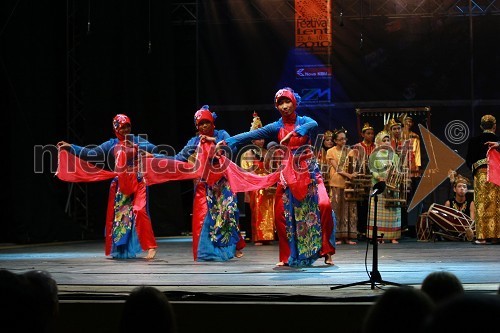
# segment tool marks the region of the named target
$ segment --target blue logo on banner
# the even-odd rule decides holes
[[[331,91],[329,88],[325,89],[317,88],[303,88],[305,89],[301,89],[301,91],[302,103],[306,104],[310,104],[327,103],[331,102]]]

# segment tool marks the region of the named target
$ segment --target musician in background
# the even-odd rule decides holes
[[[468,191],[468,187],[470,183],[468,179],[458,174],[454,176],[453,186],[454,196],[445,202],[444,206],[450,207],[463,213],[470,217],[474,222],[475,218],[475,210],[473,198],[467,196]]]
[[[421,177],[421,147],[419,135],[412,130],[414,123],[413,118],[405,114],[401,118],[403,124],[402,135],[403,142],[409,140],[409,151],[407,155],[407,163],[409,170],[409,175],[411,182],[409,188],[407,199],[407,202],[411,202]],[[422,205],[420,202],[413,210],[406,214],[407,218],[407,221],[403,220],[403,225],[415,225],[419,214],[421,213]]]
[[[328,150],[334,146],[333,137],[333,132],[327,129],[323,135],[322,145],[317,154],[317,158],[320,169],[321,174],[323,178],[327,192],[330,195],[329,175],[330,171],[330,164],[329,164],[326,156]]]
[[[365,122],[362,128],[361,133],[362,141],[361,141],[353,146],[353,149],[358,149],[359,156],[358,157],[358,162],[361,163],[359,170],[361,174],[369,175],[370,171],[368,165],[368,161],[369,157],[374,150],[375,146],[374,140],[375,134],[374,128],[367,122]],[[368,213],[368,195],[361,200],[357,201],[358,223],[358,227],[359,237],[361,241],[366,235],[366,228]]]
[[[420,138],[418,134],[412,131],[413,123],[414,125],[413,118],[405,115],[402,119],[403,125],[402,135],[401,136],[403,141],[406,140],[410,140],[410,147],[411,151],[409,163],[410,171],[410,175],[412,178],[421,176],[420,175],[421,159]]]
[[[487,176],[488,161],[486,155],[489,148],[486,142],[498,142],[499,138],[496,134],[496,118],[491,115],[484,115],[481,119],[480,124],[482,133],[477,136],[471,138],[468,145],[468,151],[466,157],[466,163],[472,171],[474,178],[474,193],[476,232],[476,244],[487,244],[487,239],[494,243],[498,243],[500,239],[500,186],[488,181]]]
[[[354,163],[355,159],[355,151],[346,146],[347,137],[346,136],[346,130],[342,128],[333,132],[334,147],[330,148],[327,152],[327,159],[330,164],[330,198],[333,210],[337,217],[336,236],[336,244],[346,244],[355,245],[358,233],[357,228],[357,206],[355,201],[350,201],[346,200],[346,195],[345,191],[346,184],[346,180],[350,180],[357,175],[355,172],[349,169],[353,169],[353,165],[349,168],[349,162]]]
[[[355,145],[355,146],[359,146],[363,148],[364,153],[364,157],[363,160],[365,161],[364,165],[367,164],[368,158],[375,148],[375,146],[374,140],[375,134],[374,129],[367,121],[363,126],[361,133],[363,140]]]
[[[274,207],[276,187],[266,188],[248,192],[245,192],[245,202],[249,203],[249,209],[251,232],[251,239],[254,245],[258,246],[271,243],[275,239],[274,216]],[[268,152],[264,147],[265,139],[257,139],[250,141],[254,147],[245,151],[241,157],[240,166],[247,171],[252,172],[258,175],[266,175],[270,173],[270,168],[266,163],[265,158]],[[253,114],[253,120],[251,124],[250,131],[256,130],[262,127],[262,123],[258,115],[255,111]]]
[[[400,121],[393,118],[392,117],[387,125],[389,130],[391,139],[391,146],[399,156],[400,170],[405,174],[405,178],[400,185],[401,189],[400,198],[406,197],[408,195],[407,190],[411,190],[411,185],[406,182],[410,180],[410,167],[411,161],[415,159],[412,157],[413,153],[410,146],[409,142],[405,142],[402,133],[402,126]],[[405,210],[401,210],[401,230],[407,230],[408,226],[408,213],[405,208]]]
[[[388,131],[389,131],[390,137],[390,143],[392,147],[396,152],[398,155],[401,154],[402,148],[403,147],[402,128],[401,123],[397,120],[393,118],[391,118],[386,126]]]
[[[398,244],[401,237],[401,207],[398,205],[392,205],[390,200],[399,198],[399,192],[391,191],[387,186],[383,193],[379,195],[377,202],[377,225],[378,235],[375,235],[380,243],[385,243],[384,239],[390,239],[393,244]],[[369,164],[372,175],[372,184],[387,180],[391,173],[398,169],[399,158],[391,146],[391,140],[389,132],[381,131],[375,138],[376,150],[370,155]],[[370,205],[369,218],[369,223],[367,233],[367,238],[373,238],[372,233],[373,233],[375,200],[372,198]]]

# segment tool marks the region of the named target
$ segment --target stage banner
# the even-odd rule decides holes
[[[331,0],[295,0],[295,57],[294,73],[295,87],[301,95],[303,104],[328,104],[332,102],[331,82],[333,73],[331,61],[333,49],[332,16],[332,11]]]
[[[268,123],[275,120],[278,115],[273,108],[274,93],[279,89],[286,86],[291,87],[302,96],[302,102],[299,110],[300,114],[310,116],[318,122],[320,132],[333,127],[340,123],[347,128],[355,128],[355,114],[350,110],[349,119],[345,119],[345,112],[340,112],[334,115],[330,112],[332,105],[342,93],[334,87],[333,52],[333,0],[212,0],[200,2],[197,40],[198,50],[196,55],[198,62],[197,101],[198,105],[209,104],[220,117],[217,120],[219,127],[227,129],[231,134],[248,130],[248,124],[252,119],[253,111],[257,111],[263,122]]]

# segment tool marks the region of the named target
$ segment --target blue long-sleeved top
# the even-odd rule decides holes
[[[239,148],[240,145],[249,143],[253,140],[261,139],[276,140],[279,132],[281,128],[284,128],[284,124],[282,118],[276,121],[258,129],[236,135],[225,139],[226,144],[234,151]],[[311,118],[306,116],[297,116],[294,131],[300,136],[308,135],[312,138],[312,131],[316,129],[318,126],[317,122]]]
[[[78,157],[84,160],[90,161],[96,163],[106,163],[106,161],[110,161],[109,162],[108,168],[112,170],[114,167],[114,148],[119,142],[118,138],[113,138],[97,146],[93,147],[86,146],[84,147],[75,144],[71,144],[71,152]],[[157,146],[151,143],[142,137],[133,135],[132,138],[133,143],[137,145],[139,149],[154,154],[155,157],[163,155],[157,153]]]

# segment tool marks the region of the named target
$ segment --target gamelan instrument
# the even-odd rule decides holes
[[[432,233],[435,235],[440,235],[445,238],[450,240],[471,241],[473,240],[475,233],[475,222],[467,215],[462,212],[450,207],[438,204],[433,204],[429,207],[428,214],[428,218],[432,224]]]
[[[346,201],[364,201],[368,198],[372,184],[371,181],[372,176],[369,170],[366,155],[363,148],[358,146],[353,146],[351,151],[352,153],[348,155],[345,161],[344,168],[345,171],[350,174],[357,173],[352,178],[345,181],[344,197]]]
[[[374,152],[369,157],[370,162],[369,163],[371,167],[378,164],[375,162],[383,162],[386,166],[387,170],[380,170],[386,173],[386,189],[384,193],[384,202],[386,207],[402,207],[407,205],[407,197],[409,190],[409,180],[407,169],[402,167],[402,163],[393,163],[394,150],[390,147],[382,147],[379,149],[387,149],[388,153],[384,160],[377,160],[381,156]]]
[[[432,238],[432,226],[430,221],[428,217],[428,213],[426,212],[420,215],[417,220],[416,225],[416,229],[417,241],[422,242],[427,242],[431,240]]]
[[[392,206],[401,207],[406,206],[408,197],[411,187],[411,183],[409,163],[409,154],[411,153],[410,144],[410,140],[407,140],[402,143],[401,149],[398,154],[399,158],[399,162],[395,164],[391,164],[387,173],[386,185],[393,198],[389,198],[386,202],[387,205]]]

